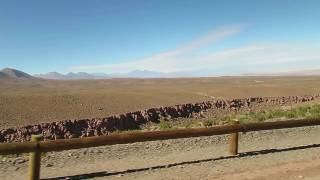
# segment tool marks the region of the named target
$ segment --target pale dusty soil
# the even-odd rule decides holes
[[[126,145],[118,145],[76,150],[47,154],[43,157],[41,178],[66,179],[160,179],[245,179],[263,180],[272,179],[279,180],[304,179],[315,180],[320,178],[320,127],[307,127],[301,128],[267,131],[255,132],[245,134],[241,134],[240,143],[240,156],[229,156],[227,152],[227,136],[221,136],[194,138],[130,144]],[[14,163],[15,158],[10,158],[0,164],[0,179],[26,179],[27,175],[27,162],[23,163]]]
[[[318,94],[320,91],[320,77],[218,77],[216,78],[191,78],[169,79],[120,79],[98,80],[51,81],[40,80],[28,81],[0,81],[0,129],[20,125],[27,125],[62,120],[100,117],[104,117],[115,114],[139,110],[154,107],[165,106],[210,100],[217,98],[237,98],[263,96],[263,97],[274,96],[307,95]]]
[[[306,161],[284,164],[285,165],[274,166],[267,168],[249,171],[242,172],[240,173],[236,173],[228,175],[224,175],[216,177],[215,179],[250,179],[254,180],[271,179],[275,180],[290,179],[300,179],[319,180],[320,178],[320,174],[319,170],[320,166],[320,160],[314,160],[310,161]]]
[[[227,152],[227,136],[220,136],[184,139],[99,147],[95,148],[75,150],[45,154],[42,159],[41,178],[72,179],[215,179],[309,179],[313,180],[320,179],[320,127],[248,133],[241,136],[240,156],[229,156]],[[282,96],[312,94],[320,93],[320,77],[287,78],[281,77],[266,78],[262,77],[239,78],[238,77],[216,78],[174,79],[170,80],[164,79],[151,80],[135,79],[127,79],[92,81],[73,81],[65,82],[45,81],[0,83],[0,129],[11,126],[31,124],[67,119],[101,117],[116,113],[138,110],[146,108],[207,100],[215,98],[231,98],[261,96]],[[0,179],[27,179],[27,155],[18,156],[0,157]],[[211,118],[210,111],[208,117]]]

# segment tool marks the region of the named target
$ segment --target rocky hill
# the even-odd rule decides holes
[[[24,72],[14,69],[9,68],[5,68],[0,71],[0,79],[34,79],[36,78]]]

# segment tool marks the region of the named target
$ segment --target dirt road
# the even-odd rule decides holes
[[[175,179],[283,179],[309,179],[311,180],[320,179],[320,127],[309,127],[307,128],[302,128],[268,131],[254,132],[245,134],[241,134],[240,143],[240,148],[241,154],[237,156],[229,156],[227,152],[227,137],[223,136],[205,137],[142,143],[137,143],[125,145],[118,145],[51,153],[44,155],[42,163],[41,174],[41,178],[62,179]],[[23,162],[22,158],[12,157],[0,162],[0,179],[26,179],[27,175],[27,166],[28,162]]]

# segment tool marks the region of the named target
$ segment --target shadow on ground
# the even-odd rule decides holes
[[[235,156],[226,156],[215,158],[203,159],[199,160],[189,161],[174,163],[163,165],[149,167],[134,169],[124,170],[126,171],[110,172],[106,171],[96,172],[85,174],[76,175],[70,176],[59,177],[49,178],[45,178],[42,180],[51,180],[72,179],[88,179],[98,177],[105,177],[119,175],[123,175],[131,173],[147,171],[152,170],[168,168],[177,166],[182,165],[195,164],[204,162],[217,161],[221,160],[238,158],[245,157],[261,155],[291,151],[300,150],[305,149],[316,148],[320,147],[320,144],[314,144],[310,145],[307,145],[294,147],[278,149],[269,149],[265,150],[253,151],[241,153]]]

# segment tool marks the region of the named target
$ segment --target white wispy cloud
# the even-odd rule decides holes
[[[212,32],[205,36],[174,49],[156,54],[152,56],[124,63],[112,64],[88,65],[82,65],[69,68],[72,71],[92,71],[119,72],[127,72],[137,70],[145,70],[163,72],[196,71],[212,69],[233,67],[237,66],[245,72],[249,72],[247,68],[266,68],[271,65],[274,66],[278,64],[284,66],[279,68],[284,71],[290,68],[296,68],[310,67],[310,64],[303,65],[303,61],[315,61],[314,65],[320,65],[320,50],[319,46],[301,45],[279,44],[270,43],[268,44],[264,43],[262,44],[254,43],[240,47],[222,50],[204,54],[195,54],[194,52],[201,48],[217,43],[221,40],[234,35],[242,31],[245,26],[241,25],[222,28]],[[287,67],[286,64],[290,64],[291,65]]]
[[[133,60],[129,62],[113,64],[86,65],[82,65],[69,68],[70,70],[75,71],[97,71],[120,72],[126,72],[139,69],[142,70],[158,71],[167,72],[172,72],[181,70],[186,68],[179,67],[179,62],[183,60],[188,55],[194,51],[200,48],[207,46],[207,45],[217,43],[218,41],[231,36],[242,31],[245,25],[233,25],[235,26],[224,27],[217,30],[213,31],[205,36],[195,40],[180,47],[167,51],[156,54],[145,58]]]

